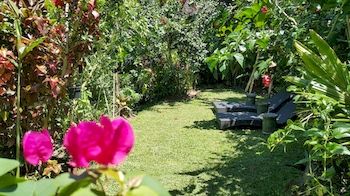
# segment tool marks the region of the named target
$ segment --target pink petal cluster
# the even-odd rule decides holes
[[[91,121],[85,121],[81,122],[77,125],[72,125],[69,129],[64,138],[64,145],[71,156],[70,164],[74,167],[89,167],[89,162],[94,161],[100,164],[108,166],[109,165],[118,165],[124,160],[134,145],[134,135],[132,127],[125,119],[121,118],[115,119],[111,121],[107,116],[101,116],[99,123]]]
[[[45,129],[40,132],[34,131],[30,131],[26,132],[23,138],[22,142],[24,154],[24,157],[27,162],[35,166],[48,161],[51,157],[53,153],[53,147],[52,140],[48,131],[48,130]]]

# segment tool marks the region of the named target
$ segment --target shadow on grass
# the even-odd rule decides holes
[[[296,184],[297,180],[302,174],[302,172],[292,167],[286,166],[294,163],[302,158],[302,149],[292,147],[292,153],[284,153],[281,149],[271,153],[265,144],[267,136],[257,132],[247,130],[246,132],[239,131],[231,132],[226,132],[227,143],[230,142],[232,149],[221,154],[212,153],[214,157],[209,165],[197,170],[177,174],[182,175],[191,176],[194,180],[186,187],[180,190],[170,190],[172,195],[260,195],[289,195],[289,191],[292,185]]]
[[[153,111],[160,112],[159,109],[153,106],[163,105],[165,104],[171,107],[173,107],[177,105],[175,104],[183,103],[187,103],[192,100],[185,97],[177,97],[179,98],[167,99],[156,101],[144,103],[140,103],[140,105],[136,108],[135,109],[136,112],[143,111]]]
[[[194,121],[194,124],[190,126],[186,126],[183,128],[192,129],[209,130],[217,129],[217,123],[215,119],[208,121],[205,120],[201,121]]]

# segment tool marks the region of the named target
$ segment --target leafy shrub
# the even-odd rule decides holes
[[[71,3],[64,1],[15,1],[7,0],[0,2],[0,36],[1,58],[0,67],[1,71],[0,100],[2,118],[0,122],[1,133],[0,140],[2,144],[1,148],[13,148],[16,140],[17,146],[17,160],[19,155],[19,140],[21,132],[42,127],[49,128],[51,132],[56,132],[56,136],[61,136],[61,124],[56,120],[69,112],[69,101],[66,96],[68,87],[72,84],[75,73],[84,67],[83,55],[90,51],[92,42],[98,35],[98,14],[95,8],[95,1],[78,1]]]
[[[126,95],[126,91],[130,92],[125,99],[129,100],[126,105],[131,106],[140,101],[153,101],[172,96],[185,94],[187,90],[196,87],[199,72],[207,53],[207,37],[209,32],[211,32],[211,22],[218,13],[218,3],[215,1],[198,1],[196,2],[172,0],[161,2],[156,0],[146,1],[123,0],[116,2],[105,2],[101,19],[101,39],[95,47],[96,53],[89,58],[92,62],[105,65],[100,67],[95,71],[92,79],[88,86],[94,94],[113,91],[113,70],[118,71],[120,93]],[[106,93],[110,105],[113,98],[112,93]],[[92,97],[101,97],[98,95]]]
[[[308,30],[313,29],[320,33],[320,35],[326,37],[328,42],[337,52],[341,60],[346,60],[349,54],[348,45],[345,40],[347,40],[348,34],[345,29],[347,25],[347,15],[350,10],[347,1],[336,2],[330,1],[305,1],[301,4],[300,1],[234,1],[231,11],[224,10],[214,23],[217,27],[216,33],[217,37],[216,42],[211,49],[207,62],[212,72],[217,78],[222,76],[227,80],[234,80],[237,78],[245,84],[248,82],[246,89],[248,92],[248,87],[252,80],[252,75],[256,79],[266,72],[270,72],[274,78],[279,78],[286,75],[292,75],[297,73],[296,66],[300,63],[298,58],[295,58],[293,43],[295,39],[306,42],[309,41]],[[259,63],[270,59],[276,63],[277,68],[265,70],[259,73],[256,68]],[[274,83],[275,86],[285,87],[284,83],[280,83],[277,79]]]
[[[290,89],[299,95],[297,101],[302,107],[300,114],[300,120],[295,122],[289,122],[289,124],[284,130],[280,130],[270,136],[269,140],[269,144],[272,149],[278,145],[290,143],[299,140],[303,141],[307,152],[307,156],[296,164],[306,164],[307,168],[306,172],[309,178],[306,182],[307,188],[303,194],[316,194],[320,195],[327,194],[344,194],[347,190],[349,186],[349,157],[350,153],[349,148],[350,126],[349,122],[350,114],[348,110],[349,104],[347,101],[349,96],[347,88],[350,81],[349,72],[347,66],[339,60],[332,48],[318,35],[311,30],[311,37],[319,55],[299,42],[295,42],[295,46],[304,63],[303,69],[300,69],[302,77],[287,77],[286,79],[294,84]]]

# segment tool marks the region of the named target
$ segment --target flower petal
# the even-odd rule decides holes
[[[51,157],[53,153],[53,147],[52,140],[48,131],[46,129],[41,132],[31,131],[26,132],[24,136],[22,141],[24,158],[29,163],[33,165],[37,165],[41,162],[47,162]]]

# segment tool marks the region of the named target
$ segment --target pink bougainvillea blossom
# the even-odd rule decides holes
[[[40,132],[34,131],[30,131],[26,132],[23,138],[22,145],[23,143],[23,151],[25,160],[29,163],[33,165],[38,165],[41,163],[47,162],[51,157],[53,153],[53,147],[52,140],[48,131],[48,130],[45,129]]]
[[[132,127],[125,119],[121,118],[111,120],[105,116],[101,116],[99,123],[91,121],[85,121],[81,122],[77,125],[72,125],[69,129],[64,138],[64,145],[71,156],[70,164],[74,167],[89,167],[89,162],[94,161],[100,164],[108,166],[109,165],[118,165],[124,160],[134,145],[134,135]]]

